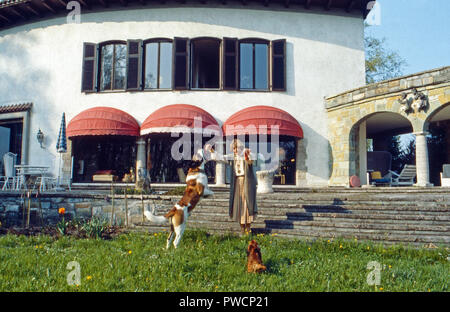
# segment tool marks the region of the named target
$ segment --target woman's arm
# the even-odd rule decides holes
[[[210,146],[209,144],[205,146],[205,150],[209,151],[211,156],[211,160],[221,163],[229,164],[229,161],[234,159],[234,154],[227,154],[223,155],[219,154],[213,149],[211,145]]]

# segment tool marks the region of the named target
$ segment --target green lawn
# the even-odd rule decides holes
[[[308,242],[281,238],[275,235],[253,236],[260,245],[264,262],[269,268],[268,272],[261,274],[247,274],[246,269],[246,247],[251,236],[240,237],[229,235],[208,235],[204,232],[187,230],[178,250],[165,250],[166,233],[154,234],[123,234],[112,240],[80,239],[65,237],[54,239],[48,236],[37,236],[31,237],[8,235],[0,236],[0,291],[384,291],[448,291],[450,265],[447,249],[416,249],[397,246],[389,247],[354,241],[324,241]],[[372,270],[367,269],[367,265],[372,260],[381,264],[380,285],[368,286],[367,277]],[[68,269],[66,264],[76,260],[80,265],[80,284],[71,286],[67,282]]]

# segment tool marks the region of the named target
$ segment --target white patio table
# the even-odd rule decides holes
[[[41,190],[45,190],[46,188],[45,182],[45,178],[44,178],[50,167],[46,166],[26,165],[15,165],[17,172],[16,190],[20,190],[20,189],[24,188],[27,190],[29,189],[29,185],[27,185],[27,178],[31,177],[32,176],[37,177],[41,177],[40,191]]]

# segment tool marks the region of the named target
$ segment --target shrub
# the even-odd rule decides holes
[[[108,222],[105,220],[94,216],[89,220],[82,225],[81,229],[84,230],[87,236],[93,238],[101,238],[103,234],[108,227]]]

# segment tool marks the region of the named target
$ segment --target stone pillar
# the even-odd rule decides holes
[[[66,181],[72,178],[73,173],[72,171],[73,167],[72,148],[72,140],[68,139],[67,140],[67,152],[62,154],[61,174],[61,178]],[[59,157],[58,153],[57,156]]]
[[[307,169],[306,164],[306,152],[305,139],[298,139],[297,141],[296,156],[296,176],[295,174],[296,182],[296,186],[299,187],[307,187],[306,176]]]
[[[218,186],[225,186],[226,182],[226,164],[222,163],[216,162],[216,174],[216,178],[215,176],[216,181],[215,185]],[[216,147],[218,155],[219,154],[223,154],[224,152],[224,143],[222,142],[217,142],[215,147]]]
[[[366,121],[364,121],[360,123],[359,128],[359,140],[358,144],[359,154],[359,176],[361,183],[361,185],[366,185],[368,184],[367,177],[367,150],[366,125]]]
[[[434,186],[430,182],[429,165],[429,161],[426,135],[429,133],[425,132],[420,132],[418,133],[413,133],[416,137],[416,160],[417,180],[417,184],[414,186],[419,186],[423,187],[430,186]]]
[[[141,183],[145,181],[146,173],[146,143],[144,139],[138,139],[136,143],[137,145],[136,169],[136,186],[142,185],[143,184]]]

